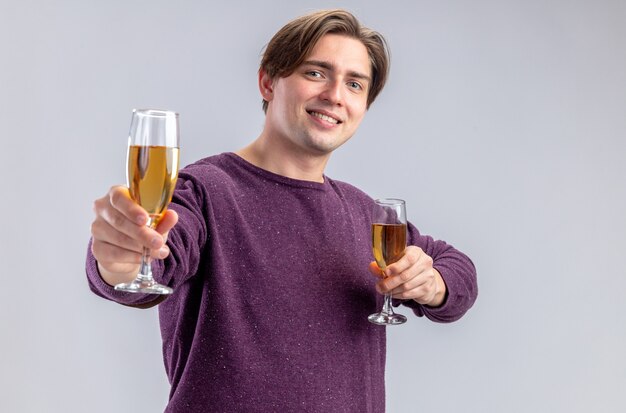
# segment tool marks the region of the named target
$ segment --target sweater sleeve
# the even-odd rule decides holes
[[[169,208],[176,211],[179,217],[178,222],[168,235],[167,245],[170,249],[170,255],[164,260],[152,260],[152,266],[153,276],[157,282],[167,285],[175,289],[196,273],[200,260],[201,252],[206,242],[207,232],[206,221],[204,217],[206,192],[192,175],[183,170],[179,174],[175,192]],[[147,308],[159,303],[166,297],[147,294],[122,292],[117,291],[103,280],[98,270],[97,262],[92,253],[90,240],[87,253],[86,264],[86,274],[90,289],[98,296],[128,306],[143,308]]]
[[[86,262],[86,272],[88,284],[92,292],[101,297],[128,306],[142,308],[149,308],[159,303],[163,299],[159,296],[147,294],[130,293],[115,290],[113,286],[107,284],[101,276],[98,269],[97,262],[92,253],[91,246],[93,240],[89,240]],[[152,264],[153,273],[157,272],[160,262],[154,260]]]
[[[446,285],[447,291],[446,299],[442,305],[435,308],[419,304],[412,300],[403,301],[402,304],[411,308],[417,316],[425,316],[435,322],[452,322],[461,318],[472,306],[477,298],[478,288],[475,266],[469,257],[457,250],[452,246],[443,241],[435,240],[432,237],[420,234],[416,227],[409,223],[409,243],[419,247],[433,259],[433,267],[439,271]]]
[[[209,207],[208,193],[205,185],[198,181],[193,173],[193,167],[188,167],[179,172],[179,177],[170,208],[176,211],[179,217],[179,221],[169,234],[167,244],[171,252],[169,256],[164,260],[164,264],[161,268],[160,277],[161,282],[175,289],[196,274],[202,257],[202,252],[207,241],[207,211]]]

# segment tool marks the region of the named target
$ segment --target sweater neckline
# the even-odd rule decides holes
[[[330,188],[329,178],[325,175],[323,175],[324,183],[296,179],[283,176],[261,168],[249,162],[233,152],[227,152],[223,154],[235,163],[250,172],[271,181],[294,187],[312,189],[325,191]]]

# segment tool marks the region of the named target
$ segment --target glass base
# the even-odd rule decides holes
[[[369,316],[368,319],[371,323],[379,325],[396,325],[405,323],[408,319],[406,317],[400,314],[387,314],[380,312],[382,313],[376,313]]]
[[[141,280],[137,279],[129,283],[123,283],[115,285],[114,290],[135,293],[143,293],[154,294],[167,295],[172,293],[173,289],[163,285],[159,284],[152,280]]]

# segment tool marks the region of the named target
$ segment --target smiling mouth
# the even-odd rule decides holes
[[[330,123],[336,124],[340,124],[343,122],[342,121],[321,113],[313,111],[307,111],[309,114]]]

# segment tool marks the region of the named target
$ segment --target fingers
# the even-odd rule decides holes
[[[388,266],[385,270],[385,275],[390,276],[398,275],[401,276],[403,281],[408,281],[411,277],[408,270],[417,266],[421,268],[424,267],[432,266],[432,258],[425,254],[421,248],[414,246],[410,246],[405,249],[403,256],[396,262]]]
[[[158,231],[148,227],[148,213],[133,201],[127,188],[122,186],[113,186],[106,195],[94,202],[93,209],[96,216],[91,226],[92,242],[92,253],[97,261],[100,274],[105,281],[111,285],[132,280],[138,272],[144,248],[148,248],[152,258],[164,259],[170,252],[165,243],[168,232],[176,224],[178,217],[174,211],[168,211],[157,227]]]
[[[131,264],[139,264],[141,260],[141,252],[120,247],[114,244],[94,239],[92,243],[92,252],[97,261],[108,268],[116,264],[124,265]]]
[[[142,251],[143,245],[135,239],[123,232],[118,230],[107,221],[103,219],[97,219],[92,223],[91,230],[94,239],[94,243],[104,243],[114,245],[120,248],[139,253]]]
[[[387,267],[384,272],[386,277],[377,284],[376,288],[381,293],[391,293],[394,298],[405,299],[414,299],[421,303],[429,303],[437,292],[436,271],[432,266],[433,262],[432,258],[426,254],[419,248],[411,246],[406,249],[403,257],[395,263]]]
[[[142,247],[157,249],[163,246],[164,241],[162,235],[145,225],[148,218],[147,213],[131,199],[127,188],[118,186],[111,188],[108,194],[94,202],[94,210],[96,217],[92,225],[92,235],[94,239],[105,242],[134,251],[141,251]]]
[[[130,221],[138,225],[145,225],[148,219],[148,215],[145,210],[132,200],[128,188],[121,186],[113,186],[108,193],[108,200],[110,205],[126,217]]]
[[[389,291],[394,298],[405,299],[413,299],[421,303],[429,303],[437,292],[435,280],[435,271],[431,269],[418,275],[409,281]]]
[[[148,215],[145,211],[131,199],[127,187],[115,186],[110,189],[105,196],[95,201],[93,208],[96,215],[91,227],[92,241],[92,252],[99,264],[112,272],[124,272],[120,269],[127,269],[132,265],[140,264],[143,248],[150,248],[152,258],[164,258],[169,254],[169,250],[165,244],[167,233],[177,223],[178,217],[174,211],[168,211],[159,224],[157,231],[146,226]]]

